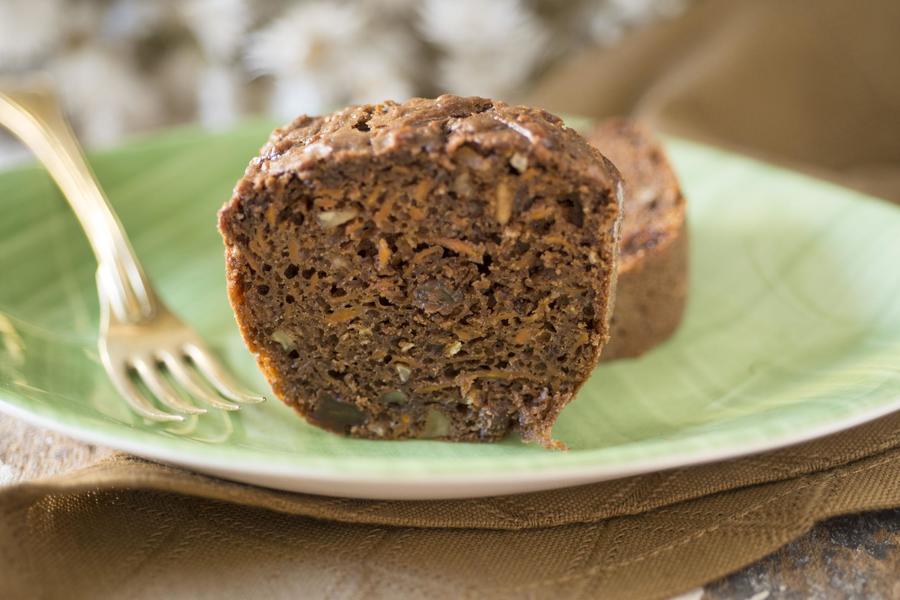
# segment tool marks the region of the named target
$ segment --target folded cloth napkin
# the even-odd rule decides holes
[[[0,495],[0,598],[153,598],[177,596],[200,598],[386,597],[472,598],[663,598],[712,580],[769,553],[808,530],[818,520],[839,514],[900,505],[900,413],[852,430],[806,444],[743,459],[560,490],[513,496],[451,501],[368,501],[287,493],[236,484],[121,455],[58,477],[11,486]]]
[[[816,521],[843,513],[900,506],[900,413],[826,438],[757,456],[561,490],[487,499],[405,502],[340,499],[279,492],[222,481],[118,454],[80,470],[0,488],[0,598],[314,597],[432,597],[663,598],[692,589],[762,557],[808,530]],[[815,172],[900,201],[900,72],[890,66],[900,47],[893,25],[900,21],[900,5],[887,1],[853,5],[837,0],[823,0],[814,5],[749,0],[696,2],[682,17],[636,33],[611,51],[592,51],[551,71],[530,100],[553,110],[599,116],[634,112],[666,129],[734,147]]]

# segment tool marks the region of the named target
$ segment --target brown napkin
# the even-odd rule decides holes
[[[119,455],[80,471],[0,489],[0,598],[311,597],[433,597],[662,598],[686,591],[756,560],[806,531],[815,521],[842,513],[900,506],[900,413],[828,438],[759,456],[569,489],[502,498],[429,502],[362,501],[290,494],[234,484]],[[594,115],[633,112],[652,119],[668,130],[751,151],[900,201],[900,72],[893,66],[900,53],[900,5],[888,1],[851,4],[838,0],[804,3],[699,1],[681,18],[635,34],[610,52],[591,51],[550,73],[531,99],[553,110]]]
[[[456,501],[409,502],[352,500],[292,494],[238,485],[120,455],[77,472],[5,489],[0,499],[0,598],[153,598],[164,597],[269,598],[320,597],[661,598],[693,588],[766,555],[809,529],[816,520],[843,513],[900,506],[900,414],[831,437],[761,456],[574,488],[517,496]]]

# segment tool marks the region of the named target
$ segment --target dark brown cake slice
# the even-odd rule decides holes
[[[675,174],[660,143],[647,128],[627,119],[612,119],[599,124],[588,138],[621,172],[625,187],[619,270],[614,312],[610,327],[610,339],[603,353],[602,361],[639,356],[671,336],[681,321],[687,294],[688,260],[688,237],[685,219],[685,201]]]
[[[229,296],[243,336],[278,396],[317,426],[355,436],[386,439],[423,438],[482,441],[496,440],[515,427],[527,439],[553,446],[550,430],[559,412],[591,374],[608,334],[608,318],[616,274],[621,187],[617,170],[583,138],[547,112],[484,99],[446,96],[353,107],[322,117],[303,116],[274,133],[238,183],[232,198],[220,212],[219,226],[225,241]]]

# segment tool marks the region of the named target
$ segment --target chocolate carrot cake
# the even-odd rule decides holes
[[[351,107],[323,117],[302,116],[274,133],[248,168],[218,218],[224,240],[229,296],[244,338],[279,397],[315,425],[349,435],[381,439],[422,438],[483,441],[496,440],[515,428],[526,439],[553,446],[550,431],[558,413],[591,374],[606,340],[616,275],[622,188],[617,170],[588,142],[548,112],[484,99],[445,96]]]
[[[618,284],[610,332],[611,338],[603,352],[602,361],[638,356],[665,340],[674,332],[681,320],[687,292],[688,242],[685,220],[685,202],[677,179],[660,144],[646,128],[626,119],[613,119],[597,125],[588,138],[621,172],[625,187]]]

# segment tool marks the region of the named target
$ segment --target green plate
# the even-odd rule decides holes
[[[577,484],[758,452],[843,429],[900,408],[900,209],[848,190],[701,145],[671,138],[667,144],[688,196],[692,246],[689,307],[677,336],[640,359],[600,366],[577,398],[563,413],[553,433],[571,447],[568,452],[550,451],[509,439],[493,446],[426,441],[384,442],[347,439],[313,428],[275,399],[228,414],[216,411],[174,426],[144,423],[117,397],[96,357],[98,313],[92,254],[72,214],[48,176],[37,166],[0,174],[0,405],[5,411],[92,442],[228,478],[296,491],[384,498],[438,498],[518,492]],[[215,214],[271,127],[259,121],[217,136],[192,129],[173,131],[91,157],[94,166],[162,297],[175,311],[195,325],[244,382],[270,393],[239,337],[225,295],[222,244],[215,227]]]

